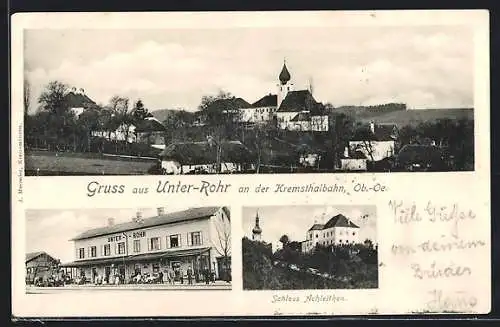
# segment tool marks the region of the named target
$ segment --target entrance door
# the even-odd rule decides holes
[[[97,275],[97,269],[98,268],[94,267],[92,269],[92,283],[95,283]]]
[[[104,273],[104,279],[106,283],[110,283],[110,280],[111,268],[112,267],[108,266],[106,268],[105,266]]]
[[[123,283],[125,280],[125,273],[126,271],[125,266],[121,265],[120,267],[119,265],[118,271],[120,278],[121,282]]]
[[[176,261],[175,261],[171,263],[173,271],[174,271],[175,280],[178,281],[180,280],[180,273],[181,263]]]

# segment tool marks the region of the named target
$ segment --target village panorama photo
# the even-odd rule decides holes
[[[52,293],[55,291],[144,290],[231,290],[231,216],[229,207],[191,207],[193,208],[119,209],[38,210],[28,210],[26,214],[26,294]]]
[[[244,235],[242,243],[243,290],[297,290],[320,289],[367,289],[378,288],[378,264],[377,215],[375,206],[352,205],[348,206],[321,206],[306,205],[302,206],[279,206],[247,207],[243,208],[243,223]]]
[[[231,28],[197,29],[28,29],[24,31],[24,150],[25,176],[64,175],[158,175],[377,172],[474,171],[474,44],[472,30],[465,26],[370,26]]]

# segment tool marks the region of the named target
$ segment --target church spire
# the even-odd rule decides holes
[[[260,227],[259,223],[260,219],[259,218],[258,211],[257,209],[255,220],[255,225],[253,229],[252,230],[252,239],[256,241],[260,241],[262,230]]]
[[[285,85],[289,80],[290,82],[291,76],[287,68],[286,63],[286,59],[284,59],[284,61],[282,69],[279,75],[279,79],[282,85]]]

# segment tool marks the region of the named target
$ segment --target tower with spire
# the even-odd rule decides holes
[[[255,241],[261,241],[261,238],[262,230],[259,225],[259,218],[258,211],[257,211],[255,219],[255,225],[253,229],[252,230],[252,240]]]
[[[284,59],[283,66],[281,71],[279,75],[279,81],[277,93],[277,108],[279,108],[281,104],[281,103],[286,97],[288,93],[288,92],[292,91],[293,85],[294,84],[290,83],[291,77],[286,65],[286,59]]]

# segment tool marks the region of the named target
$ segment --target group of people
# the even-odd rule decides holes
[[[195,281],[196,283],[200,282],[200,274],[196,274],[191,267],[188,267],[185,274],[182,268],[175,269],[168,268],[163,271],[160,270],[158,273],[147,273],[143,274],[139,271],[131,278],[130,282],[139,284],[144,283],[154,284],[154,283],[174,285],[178,282],[182,284],[193,285]],[[215,273],[211,272],[207,269],[205,269],[202,274],[204,280],[206,284],[213,283],[215,282]]]

